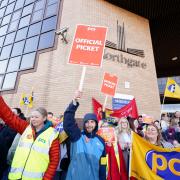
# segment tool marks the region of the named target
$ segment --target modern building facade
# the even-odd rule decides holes
[[[87,68],[83,89],[84,93],[81,102],[81,107],[78,112],[77,116],[81,117],[86,111],[92,111],[91,98],[93,97],[103,103],[106,96],[100,92],[101,84],[104,72],[112,73],[117,75],[119,79],[117,93],[131,95],[136,98],[137,106],[140,114],[147,114],[159,119],[160,111],[160,102],[152,43],[149,25],[149,21],[144,18],[103,0],[61,0],[2,0],[0,4],[1,27],[0,28],[1,49],[0,62],[0,89],[4,97],[10,106],[19,106],[19,101],[22,93],[30,94],[33,89],[34,95],[34,107],[42,106],[53,112],[57,115],[62,113],[72,98],[75,91],[78,87],[82,70],[81,66],[67,64],[68,59],[75,30],[77,24],[83,24],[109,27],[108,28],[107,38],[102,68],[92,67]],[[109,97],[107,106],[111,108],[113,98]],[[54,32],[60,32],[62,29],[64,37],[60,34]],[[26,106],[22,109],[26,112]]]

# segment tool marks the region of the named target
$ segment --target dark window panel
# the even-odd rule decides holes
[[[22,14],[22,16],[25,16],[32,13],[33,7],[34,4],[31,4],[25,7],[24,8]]]
[[[23,7],[24,3],[25,0],[17,0],[16,3],[15,10],[19,9]]]
[[[26,42],[24,52],[25,53],[36,51],[38,46],[39,36],[35,36],[35,37],[30,38],[26,40]]]
[[[25,3],[25,5],[27,5],[35,1],[36,0],[26,0]]]
[[[20,56],[12,58],[9,60],[7,72],[19,71],[18,70],[20,65],[21,57],[22,56]]]
[[[3,9],[0,9],[0,17],[3,17],[5,10],[5,8],[1,8]]]
[[[56,16],[49,18],[43,21],[42,30],[42,32],[45,32],[51,30],[56,29],[56,18],[57,20]]]
[[[14,44],[12,52],[11,57],[17,56],[22,54],[25,42],[25,40],[18,42]]]
[[[5,15],[12,13],[15,5],[15,1],[14,3],[8,5],[6,9]]]
[[[40,23],[36,23],[30,26],[29,29],[28,33],[28,37],[30,37],[40,34],[41,30],[41,28],[42,22],[38,22]]]
[[[15,20],[17,21],[11,22],[11,23],[8,30],[10,32],[16,30],[18,26],[19,20]]]
[[[2,85],[3,79],[3,77],[5,76],[1,75],[0,76],[0,90]]]
[[[0,59],[1,60],[9,58],[11,52],[12,46],[13,45],[7,45],[9,46],[4,46],[2,49],[2,50],[1,54]]]
[[[5,36],[1,36],[0,39],[0,46],[1,48],[4,42]]]
[[[47,4],[50,5],[58,2],[58,0],[47,0]]]
[[[55,31],[50,31],[50,32],[42,34],[41,33],[39,44],[39,49],[38,47],[39,50],[47,48],[53,47],[54,43]]]
[[[25,27],[25,28],[18,30],[17,33],[15,41],[19,41],[25,39],[26,39],[28,28],[29,27]]]
[[[32,23],[42,20],[43,15],[44,11],[45,10],[39,10],[41,11],[37,11],[33,13],[32,19]]]
[[[13,13],[12,20],[10,21],[14,21],[20,18],[22,9],[20,10],[19,10]]]
[[[8,25],[6,25],[0,28],[0,36],[2,36],[6,34],[8,27]]]
[[[0,8],[6,6],[8,4],[8,0],[3,0],[1,4]]]
[[[45,18],[46,17],[50,17],[48,16],[56,15],[57,11],[57,6],[58,8],[57,3],[56,3],[54,4],[53,4],[47,7],[46,12]]]
[[[37,11],[41,9],[44,9],[45,4],[45,0],[40,0],[36,2],[35,5],[34,11]]]
[[[28,15],[28,16],[21,18],[19,25],[19,29],[23,27],[28,26],[30,21],[31,15]]]
[[[8,60],[3,60],[5,61],[0,61],[0,74],[4,74],[6,71]]]
[[[9,23],[11,18],[11,14],[9,15],[3,17],[5,18],[3,18],[1,26],[2,26]]]
[[[33,68],[34,66],[35,59],[36,53],[37,52],[32,52],[34,53],[28,53],[30,54],[23,55],[20,68],[21,70]]]
[[[13,33],[7,34],[6,37],[4,44],[5,45],[12,44],[14,41],[15,35],[16,33],[14,31]]]
[[[5,75],[5,77],[2,88],[3,90],[8,89],[14,89],[17,76],[17,72],[13,72],[15,73],[10,73]]]

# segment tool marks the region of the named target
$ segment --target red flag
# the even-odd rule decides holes
[[[125,117],[129,116],[133,118],[138,118],[138,113],[135,99],[132,99],[129,103],[120,109],[116,110],[113,111],[115,112],[111,114],[111,116],[121,118],[121,117]]]
[[[123,180],[128,180],[128,177],[126,167],[124,158],[122,150],[119,144],[118,145],[118,149],[120,164],[120,179]]]
[[[103,119],[102,116],[102,104],[99,103],[96,99],[92,98],[93,111],[97,116],[98,121]],[[113,112],[114,114],[114,111],[110,109],[106,108],[105,110],[106,116],[107,117],[111,115]]]
[[[128,103],[128,104],[123,107],[119,109],[115,110],[107,109],[106,107],[106,117],[110,116],[115,117],[122,118],[120,117],[125,117],[129,116],[133,118],[138,118],[138,113],[135,99],[134,99],[132,100]],[[102,104],[99,103],[96,99],[92,98],[93,109],[95,114],[97,115],[98,120],[101,120],[102,118]]]
[[[106,151],[108,155],[108,175],[107,180],[128,180],[128,177],[125,163],[123,155],[123,153],[119,144],[117,145],[118,147],[118,151],[119,157],[120,167],[119,169],[118,165],[115,152],[114,150],[114,146],[113,145],[111,146],[106,146]]]
[[[114,149],[113,145],[109,146],[107,145],[106,147],[106,151],[108,155],[108,175],[107,180],[120,180],[120,174],[118,164],[116,158]]]

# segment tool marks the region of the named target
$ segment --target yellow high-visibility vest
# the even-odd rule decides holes
[[[42,180],[43,176],[47,169],[49,162],[49,152],[52,142],[58,137],[58,133],[54,128],[50,127],[39,135],[34,142],[31,125],[30,127],[29,125],[24,132],[21,137],[15,153],[8,178],[11,180],[19,179],[26,180]]]

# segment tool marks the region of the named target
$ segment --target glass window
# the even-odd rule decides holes
[[[22,14],[22,16],[25,16],[32,13],[33,7],[34,4],[31,4],[25,7],[24,8]]]
[[[36,2],[35,6],[34,11],[37,11],[41,9],[44,9],[45,4],[45,0],[40,0]]]
[[[31,53],[24,55],[23,55],[21,63],[21,65],[20,69],[23,70],[21,69],[26,69],[33,68],[34,65],[36,52],[32,53]]]
[[[45,33],[40,36],[39,47],[38,49],[40,50],[41,49],[52,47],[53,47],[54,43],[55,31],[51,31],[47,33]]]
[[[6,6],[8,4],[8,0],[3,0],[1,4],[0,8]]]
[[[23,7],[24,3],[25,0],[17,0],[16,3],[15,10],[19,9]]]
[[[25,42],[25,40],[18,42],[14,44],[12,52],[11,57],[17,56],[22,54]]]
[[[5,15],[12,13],[14,8],[15,2],[13,3],[8,5],[6,9]]]
[[[5,8],[1,8],[3,9],[0,9],[0,17],[3,17],[5,10]]]
[[[43,21],[42,30],[42,32],[45,32],[51,30],[56,29],[56,16],[49,18]]]
[[[9,0],[9,4],[15,1],[16,0]]]
[[[8,25],[6,25],[0,28],[0,36],[5,35],[7,31],[8,27]]]
[[[19,25],[19,30],[21,28],[29,25],[31,15],[27,15],[29,16],[26,16],[22,18],[21,19]]]
[[[4,74],[6,72],[7,64],[8,60],[3,60],[5,61],[0,61],[0,74]]]
[[[9,23],[11,18],[11,14],[6,16],[5,16],[2,21],[2,25],[1,23],[2,26]]]
[[[9,32],[16,30],[19,22],[19,20],[17,20],[13,22],[12,21],[9,27],[9,31],[8,29]]]
[[[1,88],[1,87],[3,79],[4,76],[2,75],[0,75],[0,90]]]
[[[0,47],[2,47],[5,37],[6,36],[1,36],[0,39]]]
[[[32,52],[37,50],[38,44],[39,36],[35,36],[35,37],[30,38],[26,40],[25,48],[24,53]]]
[[[48,0],[47,4],[50,5],[55,3],[59,1],[57,0]]]
[[[35,24],[34,24],[29,27],[28,37],[34,36],[40,34],[41,30],[41,28],[42,22],[40,22]]]
[[[23,10],[19,10],[15,12],[14,11],[12,18],[11,22],[12,21],[14,21],[20,18],[21,14],[21,11]]]
[[[9,72],[18,71],[20,63],[21,57],[22,56],[17,56],[19,57],[11,58],[9,61],[7,72]]]
[[[36,0],[26,0],[25,3],[25,5],[27,5],[35,1]]]
[[[6,37],[4,44],[5,45],[6,45],[10,44],[14,42],[15,35],[16,33],[14,31],[13,33],[7,34]]]
[[[35,22],[40,21],[41,20],[43,16],[43,12],[45,11],[41,10],[40,11],[34,12],[32,18],[32,23]]]
[[[58,5],[57,7],[57,3],[56,3],[54,4],[53,4],[47,7],[46,12],[46,17],[53,16],[51,15],[56,15]]]
[[[5,79],[4,80],[2,89],[12,89],[16,86],[15,85],[17,74],[17,72],[13,72],[15,73],[10,73],[5,75]]]
[[[18,30],[17,33],[15,41],[19,41],[25,39],[27,34],[28,28],[29,27],[25,27],[25,28]]]
[[[1,55],[0,57],[1,61],[2,59],[6,59],[9,58],[11,52],[12,46],[13,45],[7,45],[9,46],[4,46],[2,49]]]

